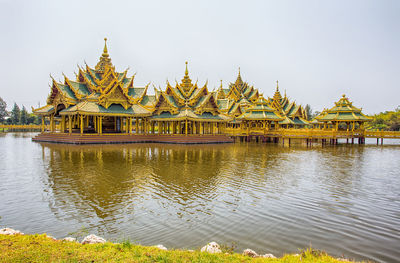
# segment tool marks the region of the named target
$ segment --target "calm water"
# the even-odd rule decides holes
[[[187,146],[152,144],[111,145],[99,146],[75,146],[34,143],[30,138],[35,134],[23,133],[0,134],[0,226],[7,226],[29,233],[48,233],[58,238],[64,237],[83,228],[114,241],[129,240],[145,245],[163,244],[167,247],[195,249],[210,241],[226,244],[236,243],[238,252],[250,247],[260,253],[272,253],[279,256],[285,253],[297,253],[299,248],[307,248],[310,244],[315,248],[322,249],[333,255],[384,262],[394,262],[400,259],[400,145],[363,145],[306,148],[300,145],[289,148],[270,144],[236,144]]]

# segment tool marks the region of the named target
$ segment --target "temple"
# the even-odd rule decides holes
[[[112,134],[124,136],[122,141],[129,142],[139,138],[143,141],[156,141],[160,138],[175,138],[171,142],[185,136],[184,142],[195,141],[199,138],[219,138],[205,140],[211,142],[229,142],[235,136],[282,136],[284,130],[302,130],[306,129],[355,131],[364,129],[364,122],[371,120],[343,96],[332,109],[324,111],[312,121],[304,108],[288,98],[285,91],[284,96],[280,93],[278,80],[273,96],[266,98],[253,86],[242,80],[240,67],[236,79],[225,88],[221,85],[216,91],[208,91],[207,82],[202,85],[193,82],[189,74],[188,63],[186,62],[183,78],[173,85],[167,80],[165,90],[154,87],[154,95],[148,95],[149,84],[139,87],[134,83],[135,75],[128,77],[128,70],[117,72],[108,52],[106,37],[104,47],[97,64],[92,68],[85,63],[84,67],[79,66],[75,79],[71,79],[64,75],[64,81],[58,82],[51,76],[50,94],[47,99],[47,106],[32,110],[35,114],[42,117],[42,133],[34,139],[38,141],[58,141],[47,135],[69,135],[61,140],[67,141],[77,135],[96,135],[100,142],[107,142]],[[143,135],[138,137],[132,135]]]

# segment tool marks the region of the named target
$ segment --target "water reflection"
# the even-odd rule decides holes
[[[127,205],[133,209],[135,205],[140,205],[145,198],[159,199],[162,206],[173,200],[174,205],[182,206],[179,213],[211,212],[208,205],[229,187],[229,195],[239,197],[244,185],[254,184],[252,187],[263,188],[273,176],[276,181],[285,182],[278,172],[267,173],[268,170],[272,172],[279,162],[284,162],[286,158],[280,158],[280,153],[270,154],[270,151],[263,151],[258,147],[233,147],[229,145],[204,146],[150,145],[124,145],[86,146],[75,146],[51,144],[41,144],[43,160],[47,168],[48,180],[46,184],[50,187],[55,199],[55,206],[67,211],[73,210],[86,216],[94,211],[96,217],[104,219],[116,216],[121,208]],[[274,182],[275,187],[281,188],[278,182]],[[260,174],[267,175],[263,177],[254,176]],[[194,201],[198,202],[196,206],[192,206]]]

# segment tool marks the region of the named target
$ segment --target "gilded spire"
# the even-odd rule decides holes
[[[237,79],[235,83],[236,84],[241,86],[243,83],[241,76],[240,70],[240,66],[238,70],[238,75]],[[241,88],[240,86],[239,88]]]
[[[105,43],[104,46],[102,55],[100,58],[100,60],[95,67],[95,70],[100,73],[104,73],[104,72],[107,67],[112,68],[113,68],[113,66],[111,62],[111,58],[109,56],[107,46],[107,38],[104,38]]]
[[[104,46],[102,57],[109,57],[108,51],[107,48],[107,38],[104,38],[105,43]]]
[[[276,84],[277,82],[276,90],[273,97],[272,101],[272,105],[271,106],[277,110],[279,112],[283,111],[282,110],[282,106],[281,103],[282,97],[279,90],[279,83],[277,79]]]
[[[186,60],[185,65],[186,63],[185,74],[180,85],[183,89],[185,93],[188,93],[191,89],[193,86],[192,81],[189,76],[188,69],[188,63]]]

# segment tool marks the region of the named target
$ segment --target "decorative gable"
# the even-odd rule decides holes
[[[66,107],[70,106],[69,105],[69,104],[64,97],[60,92],[57,92],[54,97],[52,101],[52,103],[56,109],[59,104],[63,104]]]
[[[169,103],[162,93],[161,93],[156,104],[154,114],[160,114],[163,112],[169,112],[172,114],[176,114],[178,113],[178,109],[174,106]]]
[[[123,106],[126,110],[132,103],[130,101],[129,96],[125,94],[123,90],[120,85],[116,85],[110,92],[104,95],[100,99],[100,103],[103,107],[107,108],[112,104],[119,104]]]

